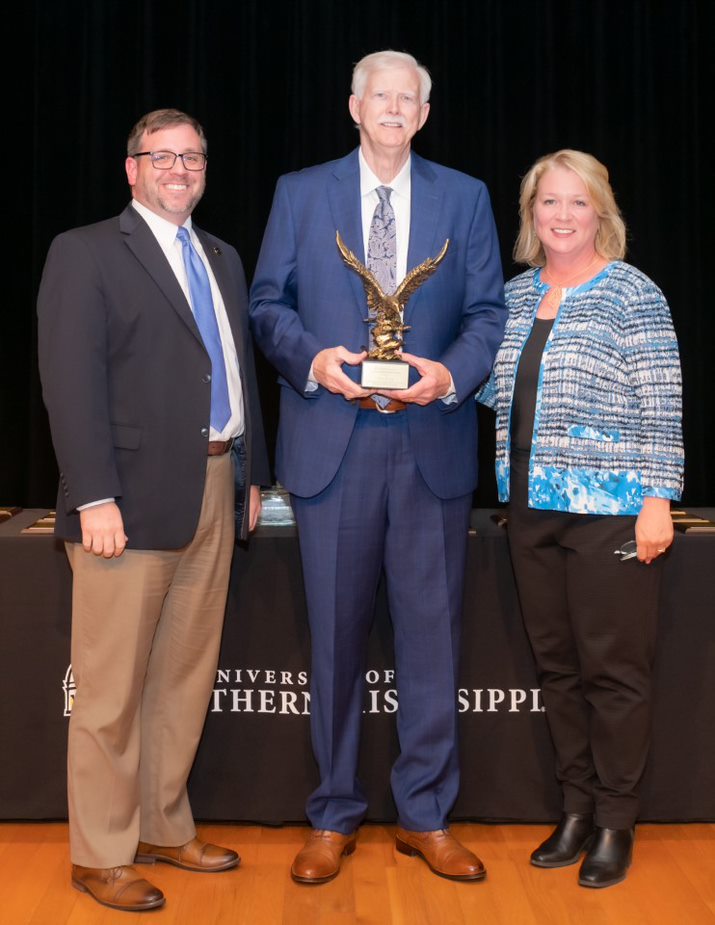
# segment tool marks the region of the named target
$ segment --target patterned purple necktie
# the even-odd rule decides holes
[[[366,266],[374,275],[385,294],[392,294],[396,288],[396,232],[394,211],[390,201],[391,187],[380,186],[375,189],[379,199],[374,211],[369,232]],[[385,409],[391,400],[383,396],[373,395],[372,397],[379,410]],[[374,347],[371,325],[370,346]]]
[[[391,187],[379,186],[376,190],[379,200],[373,215],[369,232],[366,266],[371,271],[386,294],[394,293],[396,286],[396,235],[394,210],[390,202]]]

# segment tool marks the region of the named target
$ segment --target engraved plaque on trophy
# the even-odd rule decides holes
[[[404,311],[409,299],[435,271],[446,255],[449,245],[448,238],[438,255],[425,261],[409,272],[393,294],[385,294],[372,272],[345,245],[338,230],[336,234],[336,242],[345,263],[361,277],[367,300],[368,315],[365,321],[370,327],[370,344],[367,357],[362,364],[361,384],[363,388],[378,390],[407,389],[409,384],[409,364],[399,358],[404,342],[404,333],[411,327],[404,324]]]

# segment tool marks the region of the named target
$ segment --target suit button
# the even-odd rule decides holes
[[[204,438],[209,436],[209,428],[205,427],[201,428],[201,434]]]
[[[211,381],[211,374],[207,374],[202,377],[202,382],[205,383],[210,383]]]

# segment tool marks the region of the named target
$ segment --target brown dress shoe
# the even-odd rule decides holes
[[[135,863],[153,863],[158,861],[171,864],[186,870],[197,872],[216,872],[228,870],[237,867],[240,863],[240,857],[235,851],[204,842],[195,837],[192,840],[181,846],[174,847],[160,846],[139,842],[135,859]]]
[[[356,833],[346,835],[333,831],[313,829],[303,848],[296,857],[291,868],[291,875],[294,881],[307,884],[318,884],[330,881],[337,875],[340,869],[342,857],[349,855],[356,849]]]
[[[164,905],[165,898],[162,892],[146,880],[131,866],[121,866],[105,869],[84,867],[72,864],[72,884],[76,890],[89,893],[97,902],[108,907],[123,911],[143,911],[157,908]]]
[[[463,845],[446,829],[427,832],[413,832],[398,827],[396,831],[396,850],[411,857],[416,854],[422,857],[433,872],[445,878],[463,881],[482,880],[486,875],[485,867],[479,858]]]

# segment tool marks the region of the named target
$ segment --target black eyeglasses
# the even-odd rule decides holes
[[[187,152],[182,154],[178,154],[168,151],[148,152],[138,152],[130,156],[135,158],[143,156],[148,156],[154,168],[160,170],[167,170],[173,168],[177,158],[180,158],[185,169],[192,171],[200,171],[205,169],[207,161],[207,155],[197,152]]]

